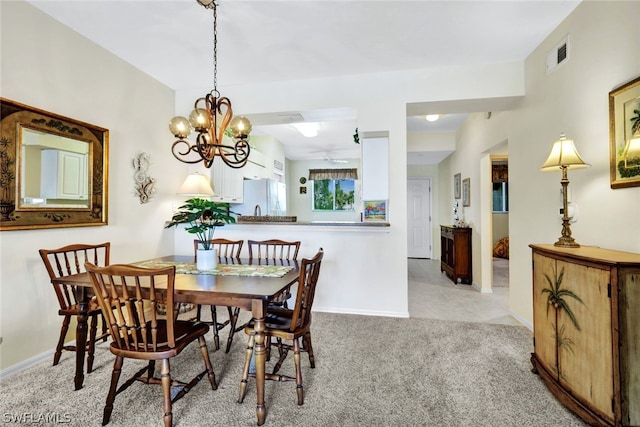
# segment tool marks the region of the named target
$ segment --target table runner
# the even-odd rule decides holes
[[[195,263],[167,261],[152,260],[134,263],[134,265],[147,268],[151,268],[166,267],[176,265],[176,274],[200,274],[228,276],[245,276],[268,277],[281,277],[291,270],[292,266],[272,265],[227,264],[220,264],[213,270],[198,270]]]

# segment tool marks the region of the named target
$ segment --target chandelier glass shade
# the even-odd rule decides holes
[[[215,157],[219,156],[224,163],[233,168],[241,168],[245,166],[250,154],[250,146],[248,142],[248,137],[251,131],[251,123],[246,117],[240,116],[234,117],[231,102],[227,97],[222,97],[217,88],[217,4],[212,0],[197,0],[203,7],[213,10],[214,46],[213,62],[214,66],[214,88],[209,94],[196,100],[194,104],[194,108],[187,118],[180,116],[173,117],[169,124],[169,130],[177,138],[172,147],[172,154],[179,160],[185,163],[195,163],[204,162],[205,168],[210,168],[213,164]],[[187,138],[195,131],[195,142],[190,142]],[[225,143],[225,137],[230,142]]]

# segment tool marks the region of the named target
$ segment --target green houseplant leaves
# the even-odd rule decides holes
[[[195,234],[197,238],[201,243],[203,249],[207,250],[211,249],[211,240],[214,234],[215,228],[230,223],[235,223],[236,221],[228,203],[219,203],[200,198],[193,198],[186,201],[173,215],[171,220],[164,228],[169,228],[183,224],[187,224],[186,231],[191,234]]]

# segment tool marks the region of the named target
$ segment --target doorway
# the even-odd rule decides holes
[[[408,178],[407,185],[407,226],[408,258],[432,258],[432,239],[431,232],[432,228],[431,219],[431,178]]]
[[[491,176],[492,180],[492,231],[493,287],[508,287],[509,261],[509,198],[508,165],[508,157],[504,155],[498,156],[491,156],[492,168]]]

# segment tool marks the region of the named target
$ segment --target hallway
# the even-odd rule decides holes
[[[508,314],[508,287],[493,287],[494,294],[483,294],[468,285],[456,285],[440,271],[440,262],[437,260],[409,258],[408,262],[409,300],[409,317],[488,323],[515,325],[522,326],[520,322]]]

